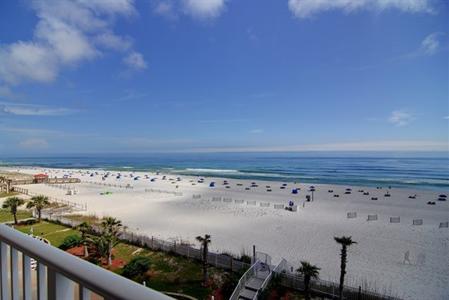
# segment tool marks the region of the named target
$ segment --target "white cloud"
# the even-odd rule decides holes
[[[131,53],[123,59],[124,64],[133,69],[140,70],[146,69],[147,68],[147,64],[144,59],[142,54],[134,51],[134,52]]]
[[[419,12],[424,12],[429,13],[433,11],[431,4],[432,0],[288,0],[288,7],[294,15],[299,18],[306,18],[321,12],[336,10],[342,10],[347,13],[349,13],[361,10],[372,10],[381,11],[389,9],[397,9],[406,12],[416,13]]]
[[[24,81],[50,82],[55,79],[63,66],[76,64],[101,56],[101,51],[96,46],[114,50],[123,51],[130,49],[132,44],[129,38],[114,34],[112,30],[113,21],[118,16],[129,16],[136,13],[132,0],[60,0],[56,1],[37,0],[29,2],[37,17],[38,21],[34,31],[33,39],[29,41],[19,41],[10,44],[0,45],[0,84],[19,84]]]
[[[445,116],[447,117],[444,117],[444,119],[449,120],[449,116]]]
[[[136,13],[134,6],[134,0],[78,0],[76,1],[84,5],[85,5],[93,10],[98,13],[119,14],[131,15]]]
[[[99,45],[113,50],[120,51],[124,51],[129,50],[132,46],[132,42],[131,38],[127,37],[123,37],[115,34],[111,32],[106,32],[97,36],[96,35],[95,42]]]
[[[88,41],[88,36],[74,26],[71,26],[61,20],[49,19],[40,21],[35,31],[35,35],[38,40],[42,41],[44,45],[47,43],[54,54],[58,56],[60,62],[70,64],[95,57],[98,53],[94,46]]]
[[[0,46],[0,79],[10,84],[17,83],[22,80],[29,80],[43,82],[48,82],[53,80],[56,76],[58,69],[57,62],[51,51],[48,51],[47,47],[31,42],[22,42],[20,41],[2,48]]]
[[[58,116],[67,115],[75,112],[76,111],[71,109],[65,108],[55,108],[44,106],[28,104],[18,104],[4,103],[0,102],[0,113],[4,113],[9,114],[25,116]]]
[[[217,17],[221,14],[225,7],[225,0],[183,0],[184,10],[189,14],[195,17],[202,18],[213,18]]]
[[[2,126],[4,127],[0,127],[0,131],[3,132],[12,134],[16,135],[27,136],[37,136],[35,135],[44,136],[61,136],[66,133],[64,133],[59,131],[44,129],[34,128],[14,127],[8,127]]]
[[[415,119],[414,115],[408,112],[400,110],[395,110],[397,111],[393,111],[388,119],[389,122],[397,126],[403,126],[407,125]]]
[[[180,14],[184,14],[200,20],[207,19],[212,19],[216,18],[222,14],[226,7],[225,4],[228,0],[159,0],[154,6],[153,11],[157,14],[165,17],[169,19],[176,19]]]
[[[177,18],[177,14],[175,6],[173,2],[169,0],[164,0],[164,1],[157,3],[154,7],[153,11],[157,14],[165,17],[169,19],[175,19]]]
[[[31,139],[26,139],[22,141],[19,143],[19,147],[27,149],[43,149],[48,148],[48,144],[47,140],[39,138],[29,138]]]
[[[430,34],[422,41],[421,45],[421,49],[425,55],[432,55],[436,53],[439,50],[440,46],[440,42],[439,38],[444,34],[440,32],[437,32]]]

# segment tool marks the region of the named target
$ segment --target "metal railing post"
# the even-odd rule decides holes
[[[31,258],[23,253],[22,257],[23,257],[22,261],[23,265],[23,296],[24,300],[32,300],[32,296],[31,275]]]
[[[1,293],[0,298],[6,300],[10,299],[11,292],[10,287],[8,283],[8,246],[5,242],[0,242],[0,256],[1,256],[0,261],[0,265],[1,287]]]
[[[11,280],[12,296],[12,300],[19,300],[20,296],[19,283],[19,274],[18,269],[19,271],[18,261],[18,257],[19,253],[17,250],[10,246],[11,264]]]
[[[37,268],[38,268],[37,273],[37,291],[38,299],[41,300],[46,300],[47,298],[47,283],[46,268],[42,263],[38,263]]]
[[[74,283],[63,275],[50,268],[47,268],[48,280],[48,300],[57,300],[61,299],[74,300]]]
[[[91,295],[90,291],[86,288],[80,285],[79,286],[79,300],[89,300],[91,299],[90,295]]]

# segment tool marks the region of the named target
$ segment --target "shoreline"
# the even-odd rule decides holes
[[[358,188],[375,188],[379,187],[386,188],[391,187],[395,189],[423,191],[444,192],[449,190],[449,184],[434,184],[430,185],[408,182],[392,182],[391,180],[378,178],[374,179],[372,184],[360,184],[357,182],[344,182],[316,180],[306,180],[302,181],[299,177],[291,176],[290,178],[281,176],[267,176],[263,175],[259,176],[249,174],[247,175],[231,175],[236,172],[243,174],[246,172],[240,170],[226,169],[222,169],[222,173],[218,173],[214,175],[216,169],[201,168],[201,170],[210,170],[210,172],[184,172],[187,168],[182,169],[170,168],[149,168],[145,169],[130,167],[112,168],[86,167],[51,167],[27,165],[0,165],[0,170],[12,168],[23,169],[38,169],[42,170],[49,169],[69,170],[74,171],[82,170],[86,171],[93,170],[100,172],[118,172],[123,173],[127,172],[142,175],[150,173],[154,174],[158,173],[169,176],[186,176],[195,178],[200,177],[215,180],[226,179],[252,181],[261,181],[275,183],[279,182],[284,183],[293,183],[315,185],[344,186],[350,186]],[[172,173],[168,170],[174,170]]]

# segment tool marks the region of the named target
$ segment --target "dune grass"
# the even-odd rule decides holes
[[[115,258],[121,259],[128,263],[134,256],[144,256],[150,258],[151,262],[150,270],[146,282],[147,286],[160,291],[181,293],[189,295],[199,299],[204,299],[211,294],[213,286],[207,288],[202,286],[202,267],[200,262],[163,252],[156,251],[152,251],[148,249],[144,249],[131,245],[121,243],[115,249]],[[209,272],[210,278],[216,278],[219,282],[226,272],[216,268],[210,267]],[[121,270],[114,270],[120,274]],[[139,250],[136,254],[136,250]]]
[[[65,215],[64,217],[68,219],[75,220],[73,221],[85,222],[92,225],[93,224],[97,224],[101,222],[101,219],[94,214],[87,215],[77,214],[72,214],[70,215]]]

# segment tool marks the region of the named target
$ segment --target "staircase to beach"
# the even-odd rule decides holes
[[[259,292],[262,288],[264,285],[265,280],[269,277],[271,272],[270,271],[269,267],[266,265],[261,264],[259,267],[261,269],[257,270],[251,277],[250,276],[244,285],[243,289],[240,291],[237,299],[246,300],[251,300],[255,299]]]
[[[240,279],[233,293],[230,298],[230,300],[253,300],[258,299],[261,292],[265,289],[273,275],[273,267],[271,264],[271,257],[266,254],[258,252],[256,255],[255,263],[246,271]]]

